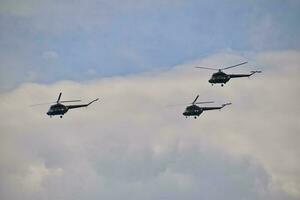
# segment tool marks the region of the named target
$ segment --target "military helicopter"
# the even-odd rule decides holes
[[[185,112],[184,110],[183,114],[187,119],[190,116],[194,116],[195,120],[203,111],[212,110],[221,109],[226,106],[229,105],[231,105],[231,103],[226,103],[221,105],[223,106],[213,107],[200,107],[195,104],[215,103],[213,101],[201,102],[196,102],[199,96],[198,94],[197,96],[193,102],[191,103],[192,105],[186,107]]]
[[[54,105],[51,105],[47,113],[45,113],[51,117],[59,114],[61,119],[65,113],[70,109],[72,109],[82,107],[86,107],[88,106],[94,102],[99,100],[98,98],[94,100],[87,104],[69,105],[64,105],[61,103],[70,102],[79,102],[82,100],[78,100],[60,101],[60,100],[62,93],[60,93],[57,100]],[[40,105],[45,105],[43,104],[37,104],[33,106]]]
[[[212,70],[219,71],[213,74],[211,78],[210,78],[208,82],[212,84],[221,84],[222,87],[232,78],[249,77],[256,73],[261,73],[261,71],[252,71],[248,74],[227,74],[222,71],[224,70],[236,67],[247,63],[249,62],[245,62],[241,63],[234,65],[223,68],[218,69],[206,67],[196,67],[196,68]]]

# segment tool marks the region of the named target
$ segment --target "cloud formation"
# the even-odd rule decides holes
[[[224,88],[208,85],[209,72],[199,71],[192,66],[199,65],[231,64],[244,59],[237,53],[218,54],[201,60],[175,67],[171,70],[131,76],[106,78],[83,83],[68,81],[61,81],[50,85],[29,83],[23,84],[15,90],[1,94],[0,137],[0,199],[162,199],[296,199],[300,197],[299,144],[299,86],[298,77],[299,73],[300,53],[296,51],[264,52],[254,56],[253,63],[261,63],[264,73],[250,79],[241,79],[231,80]],[[63,94],[62,99],[83,98],[87,101],[99,96],[101,101],[88,108],[69,111],[63,119],[55,118],[49,119],[45,114],[47,107],[29,108],[30,104],[54,100],[61,90]],[[190,102],[199,93],[201,100],[216,100],[217,104],[230,101],[234,104],[219,111],[206,112],[197,120],[184,118],[181,114],[185,107],[168,108],[169,104]],[[235,71],[242,72],[259,68],[250,66]]]

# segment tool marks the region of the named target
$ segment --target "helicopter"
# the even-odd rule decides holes
[[[226,106],[229,105],[231,105],[231,103],[227,103],[220,105],[222,106],[214,107],[200,107],[195,104],[215,103],[212,101],[200,102],[196,102],[199,96],[198,94],[195,99],[191,104],[191,105],[186,107],[185,112],[184,110],[183,114],[187,119],[190,116],[194,116],[194,117],[196,120],[198,116],[199,117],[200,113],[201,115],[203,111],[212,110],[221,109]]]
[[[94,102],[99,100],[98,98],[86,104],[69,105],[65,105],[61,103],[70,102],[79,102],[82,100],[78,100],[60,101],[60,99],[62,94],[61,91],[56,102],[53,103],[57,103],[52,105],[51,105],[47,113],[45,113],[51,117],[59,114],[61,119],[65,113],[70,109],[72,109],[82,107],[87,107]],[[42,104],[37,104],[33,106],[40,105],[44,105]]]
[[[214,68],[204,67],[196,67],[196,68],[212,70],[219,71],[213,74],[209,80],[208,82],[212,84],[221,84],[222,87],[232,78],[249,77],[256,73],[261,73],[261,71],[252,71],[248,74],[227,74],[222,71],[225,70],[243,65],[249,62],[244,62],[234,65],[223,68],[218,69]]]

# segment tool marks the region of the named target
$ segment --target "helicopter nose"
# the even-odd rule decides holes
[[[207,81],[210,83],[213,81],[210,79]]]
[[[50,115],[50,111],[49,111],[45,114]]]

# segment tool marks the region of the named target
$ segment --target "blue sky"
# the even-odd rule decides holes
[[[155,70],[172,68],[176,65],[207,57],[217,52],[232,50],[238,52],[255,52],[273,50],[298,50],[300,46],[299,37],[300,33],[299,22],[300,5],[299,1],[240,1],[236,0],[218,1],[183,1],[179,0],[151,1],[146,0],[138,1],[133,0],[123,1],[116,0],[110,1],[34,1],[15,1],[2,1],[0,12],[0,24],[1,28],[0,43],[0,50],[1,90],[7,90],[27,81],[48,83],[60,80],[88,80],[98,77],[117,76]]]

